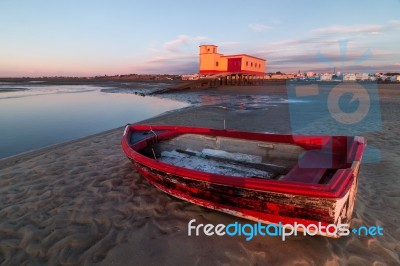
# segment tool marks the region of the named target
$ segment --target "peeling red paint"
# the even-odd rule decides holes
[[[139,173],[143,175],[150,183],[169,194],[199,205],[249,219],[266,223],[284,223],[288,224],[301,223],[305,225],[322,223],[324,225],[350,222],[357,188],[357,180],[359,164],[365,145],[364,141],[356,141],[352,137],[300,136],[265,134],[200,128],[163,126],[131,125],[122,139],[121,144],[124,151]],[[262,180],[255,178],[244,179],[235,177],[216,175],[166,164],[143,155],[139,151],[151,144],[171,138],[186,133],[219,136],[253,140],[270,141],[286,143],[293,143],[307,149],[322,148],[327,142],[334,142],[337,150],[346,152],[348,167],[344,169],[338,169],[330,181],[326,184],[295,183],[295,182],[272,180]],[[130,142],[132,132],[151,130],[153,133],[138,141]],[[342,205],[339,213],[335,213],[340,206]],[[354,162],[358,163],[357,167],[353,167]],[[358,140],[364,140],[358,136]]]

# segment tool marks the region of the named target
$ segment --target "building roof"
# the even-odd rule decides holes
[[[242,57],[244,56],[253,58],[265,61],[267,60],[265,59],[253,56],[246,54],[236,54],[234,55],[224,55],[221,57]]]

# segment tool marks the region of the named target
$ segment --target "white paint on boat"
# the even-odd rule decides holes
[[[247,162],[254,163],[261,163],[262,161],[262,157],[260,156],[246,154],[240,153],[233,153],[222,150],[210,149],[204,149],[203,148],[202,153],[206,155],[215,156],[221,158],[230,159],[230,160]]]
[[[177,166],[199,171],[215,174],[230,176],[243,177],[248,178],[250,177],[271,178],[274,173],[237,164],[233,161],[240,161],[242,157],[250,160],[252,155],[240,154],[234,154],[219,150],[204,149],[202,152],[195,151],[187,149],[188,152],[195,152],[198,156],[191,156],[174,150],[170,151],[162,151],[158,161]],[[224,162],[213,160],[206,157],[208,156],[217,156],[226,159],[232,159],[232,162]],[[261,161],[261,157],[257,160]]]

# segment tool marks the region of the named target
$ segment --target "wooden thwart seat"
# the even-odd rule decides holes
[[[302,168],[298,166],[300,165],[296,165],[282,180],[283,181],[288,181],[304,183],[312,184],[316,184],[320,183],[320,182],[324,176],[327,170],[327,168]]]
[[[322,180],[329,169],[337,169],[342,167],[342,163],[335,158],[336,156],[332,155],[331,153],[327,153],[320,150],[311,150],[305,152],[298,162],[288,173],[285,177],[280,180],[287,181],[303,183],[312,184],[319,184]]]

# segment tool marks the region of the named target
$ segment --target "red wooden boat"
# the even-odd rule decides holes
[[[189,127],[173,126],[127,125],[121,143],[123,151],[132,162],[137,171],[156,187],[173,196],[206,207],[262,223],[285,224],[319,225],[323,228],[331,224],[338,226],[350,223],[356,196],[358,175],[361,159],[366,143],[363,137],[355,136],[301,136],[257,133]],[[336,238],[340,236],[337,232],[331,232],[329,227],[327,232],[323,230],[316,233]]]

